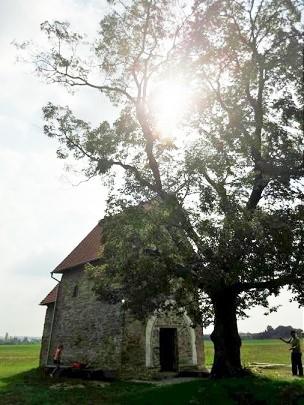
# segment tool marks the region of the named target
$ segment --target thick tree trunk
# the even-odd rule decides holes
[[[236,312],[237,302],[237,294],[228,289],[224,289],[212,296],[212,300],[214,308],[215,316],[214,329],[211,335],[211,339],[214,345],[214,360],[211,373],[212,377],[218,378],[236,376],[243,374],[240,355],[241,341],[238,332]]]

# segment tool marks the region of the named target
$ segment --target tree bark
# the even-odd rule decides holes
[[[214,324],[214,329],[211,335],[211,339],[214,345],[214,360],[211,372],[211,376],[215,378],[238,376],[244,373],[241,364],[240,347],[241,349],[241,340],[238,332],[236,312],[237,304],[237,293],[229,289],[224,289],[211,296],[214,308],[215,319]]]

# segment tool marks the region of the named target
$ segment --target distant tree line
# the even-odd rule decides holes
[[[286,338],[290,337],[290,333],[293,329],[297,332],[298,336],[302,337],[304,336],[303,331],[302,329],[293,328],[292,326],[283,326],[281,325],[275,328],[271,327],[273,326],[268,325],[264,331],[255,333],[240,333],[240,337],[243,339],[278,339],[281,337]],[[210,338],[210,335],[206,335],[203,337],[207,340],[211,339]]]
[[[0,337],[0,345],[10,345],[27,344],[41,343],[41,338],[39,337],[13,336],[9,336],[8,332],[7,331],[4,337]]]

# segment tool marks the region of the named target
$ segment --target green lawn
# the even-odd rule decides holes
[[[242,357],[242,362],[244,366],[254,363],[267,363],[286,364],[290,364],[290,357],[289,346],[283,342],[278,339],[276,340],[268,340],[244,340],[242,343],[241,353]],[[209,368],[212,364],[213,356],[213,345],[211,341],[205,341],[204,344],[205,344],[206,364]]]
[[[3,383],[3,379],[8,377],[13,376],[27,370],[38,367],[40,346],[39,344],[35,344],[31,345],[0,345],[0,390]]]
[[[118,404],[129,405],[173,405],[200,404],[204,405],[241,404],[290,405],[288,404],[304,405],[304,380],[297,378],[291,379],[289,367],[264,371],[257,369],[253,370],[255,375],[240,379],[230,379],[215,381],[208,379],[161,387],[147,384],[124,382],[109,383],[105,384],[71,379],[57,379],[53,380],[43,375],[37,367],[39,352],[39,345],[30,345],[26,346],[0,346],[0,405],[59,405],[63,404],[70,405]],[[289,363],[289,357],[287,347],[278,341],[246,341],[243,345],[244,364],[259,362]],[[211,365],[212,351],[211,342],[206,342],[207,363]]]

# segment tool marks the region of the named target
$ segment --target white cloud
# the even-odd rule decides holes
[[[0,228],[0,243],[2,255],[0,292],[1,309],[9,307],[8,311],[0,311],[0,336],[7,330],[12,334],[40,334],[43,318],[43,312],[37,305],[54,283],[50,278],[49,273],[90,230],[103,215],[105,191],[98,180],[84,183],[77,187],[73,187],[71,183],[62,180],[63,164],[56,160],[54,153],[44,152],[13,152],[7,149],[0,149],[0,173],[6,175],[1,177],[0,204],[1,209]],[[28,323],[24,321],[23,310],[29,314]]]
[[[29,65],[15,64],[16,50],[11,44],[12,40],[20,41],[32,38],[41,43],[40,23],[47,19],[70,20],[78,30],[92,33],[97,30],[98,22],[102,16],[102,1],[79,2],[70,0],[14,1],[0,1],[0,43],[2,54],[0,65],[1,86],[0,103],[0,215],[1,274],[0,293],[0,336],[7,331],[13,335],[41,335],[45,309],[37,305],[55,284],[48,274],[90,230],[103,215],[106,192],[98,179],[74,187],[70,178],[64,171],[63,163],[57,160],[55,155],[56,145],[42,134],[41,107],[49,100],[63,104],[68,104],[85,118],[97,121],[96,117],[103,119],[110,115],[111,108],[105,105],[105,99],[90,92],[83,92],[74,98],[58,87],[49,87],[39,81],[32,73]]]

